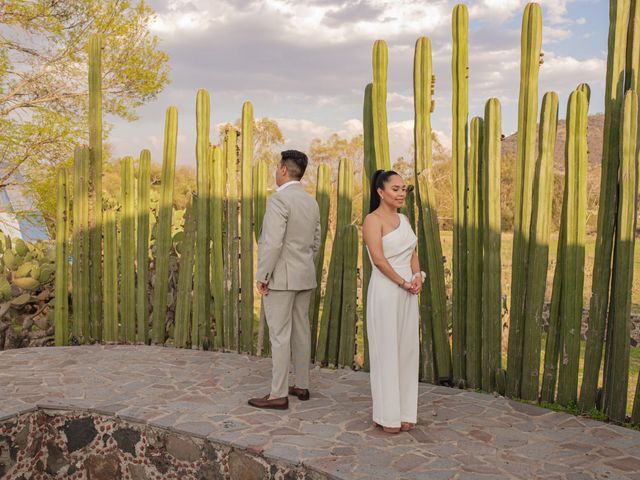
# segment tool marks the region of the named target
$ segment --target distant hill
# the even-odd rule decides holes
[[[602,149],[604,122],[604,113],[598,113],[593,115],[588,116],[587,133],[587,140],[589,153],[588,160],[590,166],[600,165],[602,158]],[[566,121],[561,119],[558,123],[556,145],[554,155],[554,165],[556,170],[564,171],[564,154],[566,134]],[[502,149],[503,153],[512,153],[515,157],[517,150],[517,132],[506,137],[502,143]]]

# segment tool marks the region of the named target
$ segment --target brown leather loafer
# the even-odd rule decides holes
[[[273,399],[269,399],[269,393],[265,396],[260,398],[253,398],[248,401],[249,405],[259,408],[284,410],[288,409],[288,398],[286,397],[279,398]]]
[[[290,387],[289,388],[289,392],[288,390],[289,395],[297,396],[299,400],[300,400],[304,401],[309,400],[310,396],[309,390],[307,389],[298,388],[294,386]]]

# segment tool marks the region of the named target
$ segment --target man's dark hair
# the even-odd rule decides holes
[[[306,154],[296,150],[287,150],[281,152],[281,165],[286,166],[290,177],[297,180],[301,180],[307,167],[308,161]]]

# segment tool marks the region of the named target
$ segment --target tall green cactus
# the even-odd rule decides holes
[[[209,348],[210,343],[210,281],[209,277],[210,269],[210,240],[209,221],[210,217],[209,206],[209,170],[210,104],[209,93],[204,89],[198,89],[196,101],[196,130],[197,196],[194,201],[195,215],[197,219],[196,226],[196,263],[193,298],[193,312],[191,328],[191,348]]]
[[[410,215],[415,213],[414,203],[418,211],[417,228],[415,223],[416,219],[410,216],[411,223],[418,237],[418,258],[421,267],[427,269],[427,241],[422,228],[422,210],[423,200],[420,196],[420,189],[418,185],[418,176],[431,162],[431,81],[433,73],[431,61],[431,41],[426,37],[420,37],[416,42],[413,60],[413,87],[414,121],[413,137],[415,142],[414,169],[415,183],[416,187],[414,191],[408,192],[406,202]],[[429,383],[436,383],[436,361],[434,355],[433,332],[433,312],[431,307],[430,296],[426,294],[431,290],[428,276],[423,287],[424,292],[420,297],[420,379]]]
[[[149,224],[150,178],[151,157],[149,150],[144,149],[140,155],[138,173],[137,203],[136,207],[137,215],[137,235],[136,252],[137,274],[136,299],[137,342],[146,344],[149,338],[148,329],[148,299],[149,277],[148,273],[149,267],[149,239],[150,231]]]
[[[479,388],[482,383],[482,345],[481,341],[482,331],[482,249],[483,242],[482,221],[482,182],[483,157],[484,146],[483,133],[484,127],[482,117],[473,117],[471,121],[470,140],[470,149],[467,167],[467,215],[466,238],[467,251],[466,280],[467,285],[466,306],[466,379],[468,388]]]
[[[173,196],[176,155],[178,118],[178,113],[176,107],[169,107],[166,112],[163,159],[159,207],[156,230],[155,251],[155,266],[154,301],[152,316],[152,342],[158,344],[163,344],[165,340],[165,321],[167,308],[169,273],[169,257],[172,239],[171,234]]]
[[[134,179],[134,165],[132,157],[128,156],[121,161],[121,247],[120,251],[121,255],[121,290],[120,294],[123,338],[124,342],[135,342],[136,335],[135,280],[135,202]]]
[[[256,162],[253,168],[253,199],[254,221],[254,231],[255,241],[258,242],[261,234],[263,221],[266,208],[267,194],[267,164],[262,158]],[[270,350],[270,345],[268,329],[263,303],[261,298],[260,307],[258,342],[256,349],[256,353],[261,356],[265,356],[269,354]]]
[[[253,108],[251,102],[244,102],[242,111],[241,186],[242,193],[241,206],[241,268],[240,339],[240,352],[253,353],[254,299],[253,242],[253,188],[252,184],[253,164]]]
[[[535,169],[530,245],[528,262],[529,266],[528,282],[525,301],[523,367],[520,397],[527,400],[538,400],[540,369],[540,350],[542,317],[548,265],[549,237],[551,217],[553,177],[553,161],[556,139],[558,111],[558,95],[554,92],[547,92],[544,96],[540,116],[540,124],[538,146],[538,157]]]
[[[337,210],[336,226],[324,300],[324,305],[321,319],[320,332],[316,352],[316,359],[333,367],[337,365],[338,355],[343,284],[344,247],[343,242],[345,229],[351,221],[353,182],[353,167],[350,159],[344,158],[340,162],[338,175]]]
[[[73,209],[73,238],[72,242],[73,248],[72,278],[73,334],[76,340],[81,343],[87,343],[90,339],[89,302],[90,298],[89,285],[89,232],[88,228],[89,206],[88,180],[89,176],[89,148],[85,146],[77,146],[74,152],[74,186]]]
[[[320,248],[315,261],[317,286],[312,295],[309,312],[309,317],[311,320],[311,358],[315,357],[318,333],[319,308],[320,304],[322,276],[324,263],[324,254],[328,229],[330,208],[331,178],[330,179],[331,171],[328,164],[324,163],[318,165],[316,191],[316,200],[318,204],[320,213],[321,237]]]
[[[452,316],[453,326],[452,330],[453,376],[456,383],[466,379],[465,339],[466,297],[466,245],[465,234],[466,192],[467,186],[465,174],[467,161],[468,97],[468,11],[466,5],[459,4],[454,7],[452,18],[452,33],[453,41],[452,64],[452,112],[453,124],[452,128],[453,202],[453,269]]]
[[[103,288],[104,314],[103,339],[107,342],[119,342],[118,308],[118,253],[117,236],[116,215],[114,210],[106,210],[104,213],[104,271]]]
[[[230,349],[238,350],[238,312],[239,282],[238,257],[239,253],[238,242],[238,189],[237,132],[235,128],[231,126],[226,130],[225,141],[225,148],[228,184],[227,217],[227,231],[226,236],[227,254],[226,285],[227,289],[225,293],[225,324],[224,329],[226,337],[226,344]]]
[[[59,167],[57,173],[56,225],[55,252],[55,297],[54,312],[55,346],[65,346],[69,344],[68,305],[68,268],[67,255],[68,251],[67,242],[67,236],[69,219],[68,202],[68,190],[67,186],[68,178],[66,167]]]
[[[507,396],[520,396],[521,387],[525,321],[525,303],[530,266],[528,260],[528,253],[530,246],[530,237],[534,172],[536,156],[535,152],[538,100],[538,76],[540,61],[542,30],[541,9],[537,3],[529,3],[525,8],[522,22],[521,43],[520,91],[519,96],[517,151],[514,227],[514,237],[512,257],[511,307],[510,316],[507,367]]]
[[[584,90],[576,89],[571,94],[568,101],[566,126],[567,134],[565,150],[565,183],[567,207],[566,212],[565,245],[563,255],[561,314],[561,345],[557,401],[564,406],[577,402],[577,388],[579,364],[584,272],[587,189],[586,181],[587,161],[587,148],[586,133],[588,102]]]
[[[174,343],[176,347],[186,347],[189,343],[189,320],[191,316],[192,296],[192,289],[194,282],[194,261],[196,256],[195,251],[197,244],[197,229],[196,220],[198,213],[195,198],[192,198],[186,209],[184,217],[184,236],[181,244],[179,266],[174,333]],[[192,327],[191,331],[193,336],[194,331]],[[191,324],[195,323],[195,318]]]
[[[88,73],[89,95],[89,131],[90,165],[89,189],[90,199],[89,211],[90,251],[89,267],[90,271],[90,309],[91,336],[99,341],[102,335],[102,194],[102,88],[101,65],[101,35],[94,34],[89,37],[89,66]]]
[[[343,245],[344,250],[343,283],[342,285],[343,289],[341,315],[340,344],[339,351],[338,364],[345,367],[349,368],[353,367],[355,351],[355,330],[357,318],[356,308],[357,300],[357,266],[359,237],[356,225],[350,224],[345,227]]]
[[[388,49],[386,43],[382,40],[374,41],[372,65],[373,69],[372,102],[371,109],[372,107],[374,149],[376,161],[376,169],[390,170],[391,164],[389,150],[389,144],[387,120],[387,109],[386,105],[387,95],[387,79],[388,57]]]
[[[338,179],[338,195],[336,225],[336,233],[333,248],[337,248],[335,271],[333,278],[333,294],[331,300],[328,340],[327,362],[331,366],[338,366],[338,356],[340,332],[343,327],[341,315],[343,311],[341,307],[345,300],[344,293],[344,264],[346,228],[351,223],[353,184],[353,165],[351,159],[344,158],[340,161]]]
[[[224,291],[223,232],[225,191],[224,159],[220,147],[216,146],[210,149],[211,159],[211,180],[210,184],[211,216],[210,222],[212,246],[211,253],[211,288],[213,292],[215,329],[214,346],[218,349],[224,348],[224,323],[223,319]]]
[[[413,76],[414,98],[414,139],[415,145],[414,170],[416,190],[417,219],[418,253],[421,267],[429,272],[435,271],[437,276],[442,274],[442,278],[431,278],[431,272],[427,277],[420,298],[421,342],[421,379],[430,382],[449,379],[451,375],[451,359],[447,328],[446,296],[444,278],[444,271],[442,267],[442,254],[437,221],[437,214],[429,176],[431,171],[432,149],[431,110],[433,81],[431,43],[427,37],[419,37],[415,47]],[[421,188],[419,175],[425,172],[426,188]],[[430,258],[430,248],[435,256]],[[441,316],[436,319],[435,310]]]
[[[580,398],[580,406],[586,412],[595,406],[600,368],[602,361],[603,342],[609,298],[609,290],[617,204],[618,175],[620,151],[620,124],[623,93],[625,58],[625,45],[630,9],[630,0],[610,0],[608,46],[605,93],[605,113],[603,135],[602,165],[593,275],[592,291],[590,305],[582,384]]]
[[[376,169],[376,162],[374,132],[374,123],[372,106],[373,102],[372,98],[373,84],[370,83],[365,86],[363,106],[363,143],[364,149],[363,168],[362,191],[363,204],[362,209],[362,223],[369,212],[370,200],[370,187],[373,173]],[[366,333],[367,325],[367,320],[366,311],[368,287],[371,275],[372,266],[363,241],[362,270],[362,294],[363,314],[364,364],[363,366],[365,371],[369,371],[368,337]],[[313,313],[316,320],[318,316],[317,311]]]
[[[496,375],[501,367],[501,335],[502,331],[501,308],[501,216],[500,212],[501,164],[501,107],[498,98],[491,98],[485,103],[483,143],[484,151],[481,177],[483,194],[482,211],[482,243],[483,255],[482,278],[482,389],[489,392],[496,391]]]
[[[611,303],[607,331],[607,353],[605,359],[604,391],[603,402],[605,415],[614,420],[621,422],[625,421],[629,375],[631,294],[633,282],[635,231],[637,215],[638,171],[638,94],[633,90],[629,90],[625,95],[624,104],[622,112],[621,149],[618,207],[618,213],[611,294]]]

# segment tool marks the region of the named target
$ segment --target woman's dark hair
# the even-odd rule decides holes
[[[371,187],[370,202],[370,207],[369,212],[371,213],[379,207],[381,199],[377,191],[379,189],[384,189],[384,184],[386,184],[392,176],[399,174],[392,170],[384,171],[386,170],[377,170],[372,177]]]

